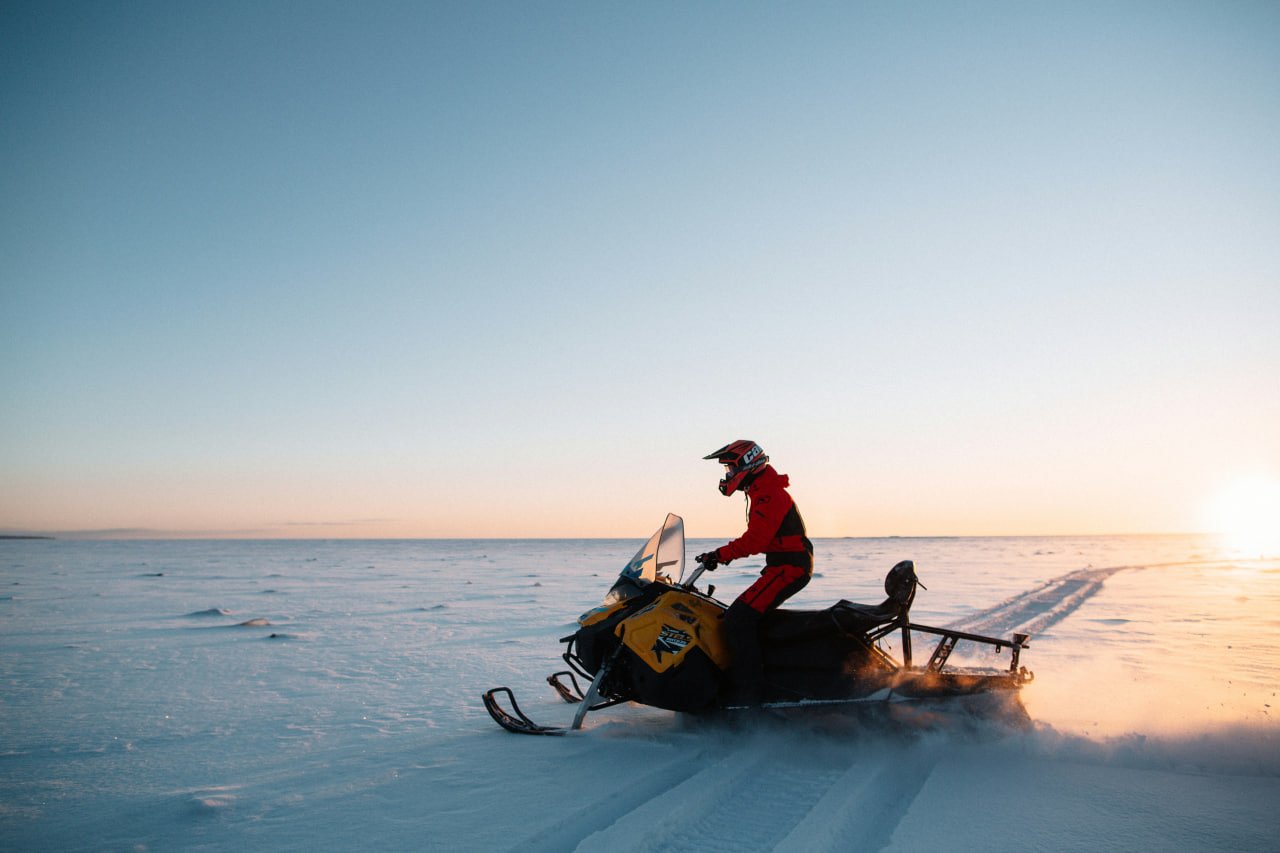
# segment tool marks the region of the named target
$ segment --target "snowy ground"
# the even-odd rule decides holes
[[[327,849],[562,850],[1280,849],[1280,560],[1242,559],[1204,538],[1165,537],[819,540],[818,575],[793,606],[823,606],[839,598],[878,601],[883,573],[900,558],[914,558],[924,584],[912,613],[917,621],[1005,633],[1029,628],[1036,635],[1023,661],[1038,677],[1024,694],[1035,728],[870,732],[833,718],[787,727],[774,720],[731,729],[687,723],[666,712],[632,706],[600,712],[577,737],[535,738],[507,734],[491,722],[478,701],[484,688],[508,684],[534,719],[564,723],[573,713],[543,682],[578,614],[595,604],[650,530],[625,541],[287,542],[0,542],[0,848],[11,850]],[[723,599],[746,587],[758,562],[717,572]]]

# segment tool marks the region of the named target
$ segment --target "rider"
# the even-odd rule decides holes
[[[738,440],[702,458],[715,460],[725,465],[725,475],[718,485],[721,493],[727,496],[743,490],[749,501],[747,530],[742,536],[715,550],[698,556],[696,560],[709,570],[738,558],[765,553],[765,565],[758,579],[731,604],[724,616],[727,642],[732,659],[728,675],[730,691],[728,705],[759,705],[763,684],[763,667],[758,631],[762,617],[806,586],[812,574],[813,549],[796,504],[786,490],[790,480],[768,464],[769,458],[758,444],[749,440]]]

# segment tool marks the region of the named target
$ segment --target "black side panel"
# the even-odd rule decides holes
[[[883,682],[880,660],[870,651],[865,632],[884,622],[884,613],[862,613],[842,602],[825,610],[811,611],[778,610],[765,616],[761,628],[761,642],[768,698],[777,700],[854,698],[874,692]]]
[[[649,604],[661,594],[670,590],[669,586],[654,583],[649,585],[641,595],[630,600],[627,605],[608,618],[576,632],[574,649],[585,670],[594,675],[608,656],[618,647],[619,641],[613,632],[619,623]]]
[[[689,649],[680,664],[660,673],[649,668],[625,647],[620,658],[625,662],[637,699],[647,705],[674,711],[694,712],[706,710],[714,706],[722,674],[708,655],[700,648]]]
[[[596,674],[603,662],[618,644],[617,639],[613,636],[612,629],[616,626],[617,620],[612,618],[587,628],[580,629],[575,636],[574,649],[585,670],[592,675]]]
[[[832,607],[825,610],[809,611],[778,609],[767,613],[762,617],[761,628],[762,640],[775,643],[783,643],[805,638],[819,637],[824,638],[839,634],[831,613]]]

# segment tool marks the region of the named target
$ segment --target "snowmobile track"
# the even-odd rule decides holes
[[[1016,630],[1036,636],[1067,617],[1102,588],[1102,583],[1119,569],[1083,569],[1048,581],[1040,587],[1030,590],[955,624],[952,628],[978,633],[1004,634]]]
[[[731,750],[676,784],[669,785],[657,796],[640,803],[609,826],[584,838],[576,849],[580,851],[703,850],[711,851],[741,849],[741,843],[725,847],[725,839],[756,837],[768,821],[760,800],[766,789],[766,780],[772,777],[769,753],[748,747]],[[735,816],[742,820],[733,824]]]
[[[1053,625],[1067,617],[1101,589],[1106,579],[1120,571],[1137,567],[1123,566],[1103,569],[1081,569],[1053,579],[1035,588],[950,626],[966,632],[1004,634],[1019,631],[1037,636]]]
[[[809,851],[846,849],[877,850],[888,844],[896,828],[927,781],[937,758],[919,743],[885,751],[884,743],[865,755],[866,744],[826,744],[826,749],[779,731],[768,731],[732,745],[725,753],[692,755],[616,790],[579,811],[576,815],[521,842],[512,850],[533,851],[701,851],[728,853],[762,850]],[[847,843],[851,837],[858,841],[852,848]]]
[[[1034,588],[949,626],[955,629],[975,633],[1004,634],[1018,631],[1031,634],[1033,638],[1067,617],[1101,589],[1107,579],[1122,571],[1138,571],[1174,567],[1222,565],[1223,560],[1191,560],[1140,565],[1127,565],[1099,568],[1083,568],[1052,579]]]
[[[511,853],[559,853],[580,848],[583,839],[614,824],[626,815],[635,811],[638,803],[650,802],[699,773],[705,756],[704,751],[682,758],[622,787],[587,805],[565,819],[520,842],[511,848]]]
[[[937,755],[915,747],[899,757],[880,760],[879,767],[873,762],[854,762],[826,791],[803,818],[773,850],[785,853],[805,853],[816,850],[878,850],[888,845],[897,827],[925,785],[937,761]]]

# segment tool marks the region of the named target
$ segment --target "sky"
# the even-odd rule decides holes
[[[0,6],[0,532],[127,536],[408,537],[641,537],[677,511],[691,537],[735,535],[743,525],[743,502],[717,494],[718,466],[700,457],[739,437],[757,440],[786,475],[813,536],[1186,532],[1206,529],[1206,508],[1245,481],[1275,485],[1280,468],[1280,11],[1276,3],[510,3],[140,2],[7,2]]]

